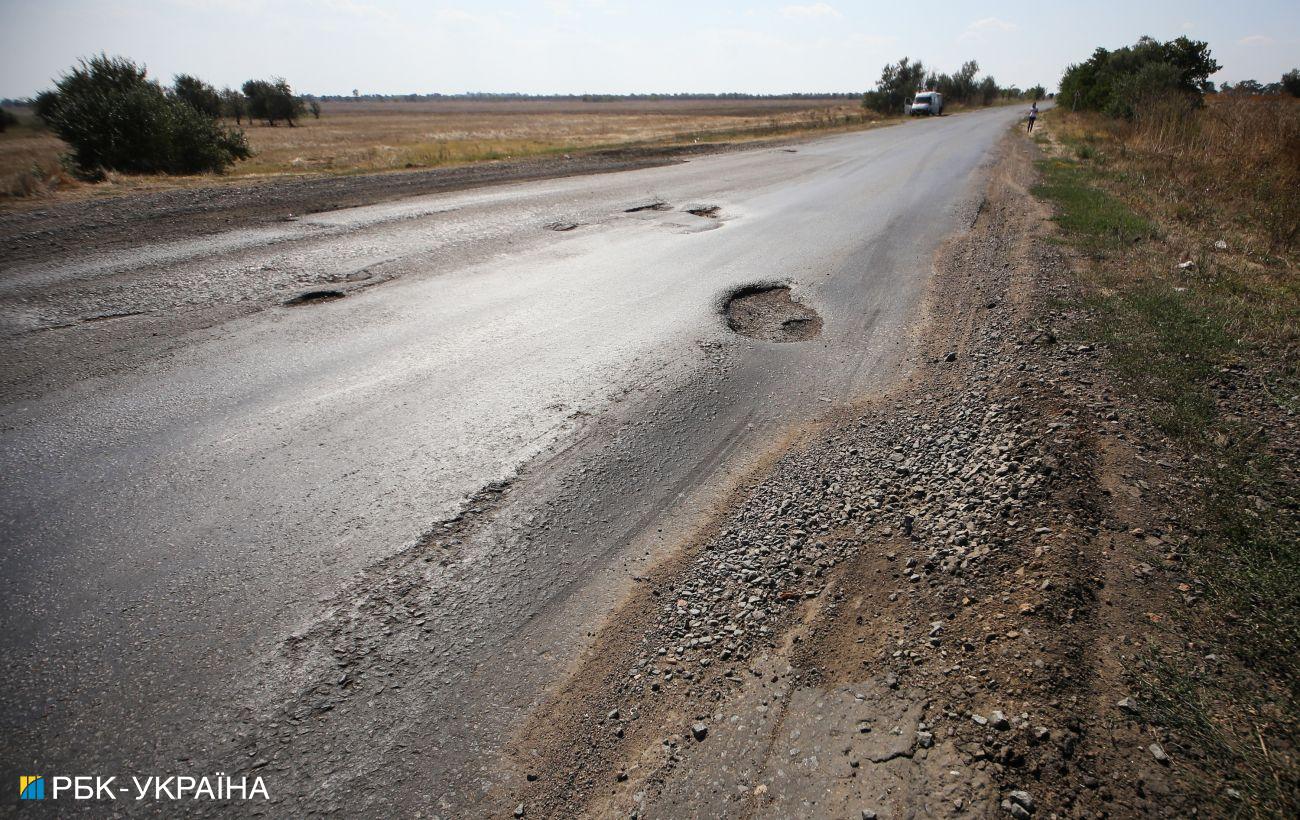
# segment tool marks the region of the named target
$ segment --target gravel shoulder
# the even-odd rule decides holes
[[[495,816],[880,816],[1003,814],[1014,816],[1188,816],[1186,770],[1171,758],[1167,739],[1140,720],[1127,675],[1150,646],[1168,640],[1157,625],[1179,601],[1177,549],[1142,476],[1178,465],[1144,459],[1140,422],[1095,372],[1095,345],[1055,337],[1050,299],[1069,287],[1069,259],[1048,238],[1047,210],[1030,196],[1035,148],[1017,133],[1003,142],[976,222],[938,255],[925,326],[917,332],[912,380],[802,433],[784,455],[741,486],[714,523],[644,578],[569,675],[519,728],[496,795]]]

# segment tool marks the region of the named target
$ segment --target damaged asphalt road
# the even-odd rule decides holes
[[[4,387],[1,498],[4,520],[4,756],[11,769],[259,771],[281,810],[340,810],[362,815],[463,810],[500,782],[496,754],[641,575],[709,517],[734,481],[793,429],[838,404],[883,390],[902,375],[911,326],[942,237],[974,217],[983,159],[1016,113],[998,109],[804,143],[795,154],[771,148],[695,159],[676,166],[511,185],[384,203],[219,234],[8,267],[0,277]],[[820,333],[778,344],[734,335],[720,312],[731,294],[755,284],[781,284],[820,321]]]

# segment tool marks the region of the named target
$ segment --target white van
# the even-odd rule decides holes
[[[943,98],[939,92],[929,91],[916,93],[914,100],[907,108],[907,113],[911,115],[941,115],[943,110]]]

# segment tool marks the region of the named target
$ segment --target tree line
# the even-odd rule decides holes
[[[430,93],[388,94],[364,93],[354,89],[350,95],[322,95],[319,99],[330,102],[422,102],[440,100],[462,100],[478,102],[542,101],[547,102],[621,102],[769,100],[792,100],[856,99],[861,96],[859,91],[800,92],[771,94],[758,94],[739,92],[701,93],[691,92],[673,93],[588,94],[543,94],[472,92],[454,94]]]
[[[260,121],[271,127],[283,122],[292,128],[307,112],[320,117],[319,101],[296,95],[285,79],[249,80],[238,90],[227,88],[220,90],[193,75],[178,74],[168,88],[148,76],[146,68],[128,59],[102,54],[81,61],[58,79],[54,88],[38,94],[32,104],[36,115],[70,146],[69,161],[78,175],[88,179],[102,178],[105,172],[188,174],[210,172],[222,173],[236,161],[252,156],[242,126]],[[233,119],[235,128],[221,120]]]
[[[979,66],[976,60],[965,61],[957,72],[937,74],[927,69],[923,62],[904,57],[897,62],[888,64],[883,69],[875,88],[863,95],[863,106],[886,115],[901,114],[917,92],[936,91],[942,94],[946,104],[955,103],[988,106],[1000,99],[1043,99],[1047,92],[1040,84],[1024,90],[1014,86],[1001,87],[991,75],[979,76]]]
[[[1300,69],[1293,69],[1282,75],[1280,81],[1262,84],[1253,79],[1243,80],[1235,84],[1224,83],[1220,86],[1219,91],[1225,93],[1256,95],[1280,95],[1284,94],[1300,98]]]

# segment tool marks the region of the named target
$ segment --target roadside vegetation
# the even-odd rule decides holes
[[[180,74],[167,87],[147,75],[145,67],[123,58],[101,55],[80,62],[35,100],[4,100],[4,121],[0,125],[0,208],[57,194],[69,196],[106,195],[211,183],[213,174],[241,177],[309,173],[346,174],[422,168],[610,150],[655,150],[696,144],[746,142],[820,131],[881,126],[902,115],[904,104],[918,87],[941,89],[951,110],[1046,96],[1041,85],[1027,90],[1001,87],[971,60],[954,74],[935,74],[905,59],[886,68],[880,87],[859,106],[857,94],[799,94],[768,96],[739,94],[595,95],[532,97],[517,94],[417,95],[381,96],[352,91],[351,96],[298,95],[284,78],[250,79],[237,89],[217,88],[192,75]]]
[[[0,146],[0,161],[5,177],[3,196],[23,197],[46,193],[74,182],[102,182],[112,174],[181,176],[224,173],[253,154],[241,125],[259,120],[272,128],[282,122],[292,127],[309,111],[319,119],[319,103],[296,95],[284,79],[248,80],[240,91],[218,90],[195,76],[180,74],[168,88],[149,76],[145,67],[127,59],[102,54],[83,60],[60,77],[53,88],[26,102],[27,116],[21,117],[7,109],[0,109],[0,132],[6,135]]]
[[[1300,430],[1300,278],[1297,274],[1300,205],[1300,101],[1290,95],[1209,94],[1208,75],[1218,69],[1204,44],[1185,40],[1161,43],[1145,38],[1130,48],[1098,52],[1066,72],[1057,104],[1036,139],[1048,149],[1037,193],[1055,203],[1062,235],[1085,259],[1080,335],[1102,342],[1115,379],[1148,414],[1158,439],[1152,449],[1174,448],[1196,467],[1190,475],[1169,475],[1168,482],[1188,503],[1175,513],[1193,529],[1185,567],[1192,577],[1189,606],[1170,620],[1171,646],[1135,675],[1143,689],[1144,717],[1178,736],[1205,803],[1229,814],[1284,817],[1300,814],[1300,474]]]
[[[902,116],[916,93],[922,91],[937,91],[943,95],[946,107],[979,107],[1022,100],[1041,100],[1047,95],[1045,89],[1040,85],[1024,90],[1014,86],[1002,88],[990,74],[979,78],[979,64],[973,60],[965,62],[957,72],[938,74],[927,69],[921,61],[912,62],[907,56],[894,63],[886,64],[874,89],[865,93],[862,102],[864,107],[886,116]]]
[[[194,93],[196,89],[180,83],[181,79],[203,86],[191,77],[178,78],[178,86],[169,92],[147,77],[146,70],[129,61],[102,55],[86,60],[59,79],[55,88],[38,96],[34,107],[38,118],[70,146],[67,163],[80,178],[91,180],[102,179],[106,172],[185,174],[224,171],[228,166],[250,154],[242,133],[219,125],[215,116],[193,105],[181,91]]]
[[[857,104],[857,95],[759,97],[728,95],[642,95],[624,99],[540,98],[500,95],[477,95],[379,99],[370,94],[351,98],[301,96],[305,109],[293,110],[293,128],[280,116],[272,128],[243,90],[216,90],[221,102],[221,125],[243,131],[251,156],[225,169],[228,179],[291,174],[351,174],[428,168],[531,157],[556,157],[594,151],[655,150],[666,147],[765,140],[803,133],[865,128],[886,123],[884,119]],[[212,175],[176,176],[105,171],[102,183],[90,184],[77,178],[62,160],[69,147],[26,106],[17,106],[16,123],[0,136],[0,208],[45,202],[51,192],[68,199],[214,183]],[[204,90],[194,96],[211,101]]]

